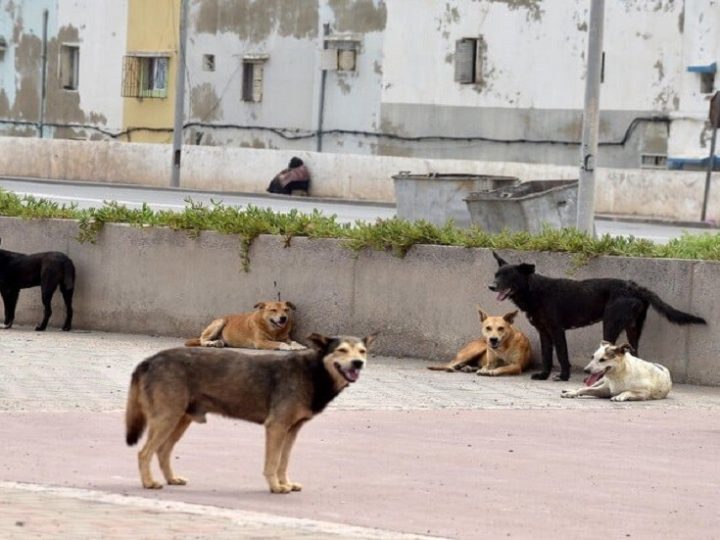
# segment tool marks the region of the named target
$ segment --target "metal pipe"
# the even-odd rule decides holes
[[[587,69],[586,73],[582,139],[581,146],[581,161],[579,177],[577,228],[581,231],[594,235],[594,227],[595,170],[597,158],[599,115],[599,106],[604,14],[604,0],[590,0],[591,4],[588,39]]]
[[[318,122],[316,144],[316,152],[322,152],[322,136],[324,120],[325,89],[326,85],[326,70],[322,68],[321,64],[321,75],[319,99]],[[329,23],[324,23],[323,28],[322,42],[323,49],[327,48],[325,39],[331,29]]]
[[[182,150],[183,134],[184,106],[185,84],[186,41],[187,33],[187,0],[181,0],[180,5],[180,26],[178,56],[177,54],[175,105],[173,136],[172,169],[170,183],[170,187],[180,187],[180,177]]]
[[[44,138],[44,125],[47,103],[47,41],[49,12],[46,8],[43,13],[42,54],[41,89],[40,106],[40,110],[38,132],[39,138]]]

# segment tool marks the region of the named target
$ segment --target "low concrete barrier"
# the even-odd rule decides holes
[[[206,231],[196,238],[168,229],[138,228],[122,225],[105,225],[95,245],[77,243],[78,225],[73,221],[0,218],[2,248],[23,252],[61,250],[72,257],[77,267],[77,286],[75,298],[76,328],[193,337],[215,316],[250,309],[257,301],[276,298],[278,293],[299,305],[299,338],[311,332],[364,334],[380,330],[376,353],[448,361],[459,347],[480,334],[475,303],[492,313],[504,313],[515,309],[509,302],[498,303],[487,287],[497,267],[490,250],[435,246],[414,246],[403,260],[385,252],[366,251],[356,254],[342,247],[338,240],[295,238],[287,248],[283,237],[261,236],[252,244],[250,272],[242,272],[239,238]],[[641,343],[641,357],[668,365],[676,381],[720,386],[720,332],[720,306],[717,300],[720,264],[694,261],[601,257],[581,268],[574,277],[614,277],[632,279],[652,289],[673,306],[707,318],[708,326],[674,326],[650,309]],[[507,252],[502,253],[510,262],[534,262],[540,274],[563,277],[573,267],[569,256],[549,253]],[[568,332],[571,361],[578,368],[585,364],[601,339],[601,328],[597,325]],[[36,324],[41,315],[39,289],[23,290],[18,308],[18,323]],[[60,295],[56,295],[51,326],[55,331],[64,315]],[[538,358],[539,346],[535,330],[520,315],[519,326],[529,333]]]
[[[579,175],[576,167],[526,163],[414,158],[225,147],[189,146],[183,148],[181,187],[200,190],[264,193],[272,177],[286,166],[292,156],[297,155],[307,163],[312,175],[312,194],[316,196],[386,202],[395,202],[392,176],[404,170],[415,174],[454,173],[517,177],[523,181],[538,179],[576,179]],[[103,141],[82,141],[9,137],[0,137],[0,175],[95,182],[122,183],[165,188],[170,184],[171,145]],[[597,173],[596,212],[691,221],[700,219],[706,174],[698,172],[637,169],[630,170],[598,168]],[[708,219],[720,220],[720,179],[715,175],[708,205]]]

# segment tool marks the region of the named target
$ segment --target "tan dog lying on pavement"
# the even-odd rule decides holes
[[[528,338],[512,325],[517,314],[517,310],[502,316],[489,316],[478,306],[478,311],[482,329],[482,337],[469,343],[456,354],[455,358],[445,365],[427,367],[432,370],[452,371],[463,370],[468,366],[475,365],[479,368],[476,373],[480,375],[494,376],[505,375],[518,375],[529,365],[531,357],[531,350]]]
[[[138,364],[132,375],[126,410],[126,441],[128,445],[136,444],[147,427],[147,440],[138,455],[138,464],[143,488],[157,489],[163,486],[153,479],[150,468],[152,458],[156,454],[166,482],[171,485],[185,485],[187,480],[174,474],[172,467],[172,450],[192,422],[206,423],[206,414],[212,413],[264,425],[266,438],[264,474],[272,493],[287,493],[301,490],[302,486],[289,480],[287,471],[292,448],[299,430],[309,420],[318,414],[345,388],[357,380],[367,360],[367,351],[374,339],[374,334],[361,339],[348,336],[327,337],[313,333],[307,339],[314,345],[312,349],[281,354],[268,352],[261,354],[230,350],[176,348],[160,352]]]
[[[632,347],[627,344],[616,346],[606,341],[602,341],[599,347],[595,352],[591,361],[586,367],[584,371],[591,375],[585,379],[586,386],[575,390],[563,390],[561,396],[565,398],[573,398],[587,395],[602,398],[609,398],[613,401],[646,400],[664,399],[671,390],[672,384],[669,370],[660,364],[648,362],[632,355]]]
[[[294,326],[294,313],[297,307],[291,302],[259,302],[254,307],[254,312],[229,315],[213,320],[198,337],[184,342],[187,347],[201,346],[206,347],[225,347],[290,350],[305,349],[303,345],[292,340],[290,336]]]

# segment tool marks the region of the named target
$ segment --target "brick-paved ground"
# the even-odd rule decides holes
[[[6,466],[0,478],[0,534],[5,538],[206,538],[400,538],[398,530],[414,530],[413,526],[374,529],[344,525],[342,515],[330,520],[304,519],[242,508],[221,509],[216,506],[165,500],[147,496],[141,491],[130,497],[102,491],[57,486],[73,484],[66,479],[35,481],[32,472],[17,471]],[[664,417],[671,419],[675,410],[684,415],[671,428],[677,431],[687,417],[720,417],[720,389],[676,384],[669,399],[651,402],[615,404],[605,400],[560,400],[560,389],[581,384],[578,373],[570,383],[530,381],[528,377],[489,379],[470,374],[433,372],[424,369],[424,361],[373,356],[361,380],[332,403],[328,410],[380,414],[380,426],[387,416],[399,411],[407,418],[418,417],[419,424],[430,418],[453,418],[486,410],[519,412],[540,409],[567,419],[573,410],[606,423],[614,410],[627,415],[625,422],[641,419],[645,426],[661,425]],[[68,418],[68,414],[91,416],[110,413],[114,419],[123,410],[130,373],[137,362],[159,350],[182,344],[180,339],[90,332],[35,332],[25,327],[0,332],[0,434],[16,428],[19,419]],[[713,452],[717,464],[717,444],[700,452]],[[456,531],[448,536],[472,537],[476,535]],[[22,459],[12,460],[12,467],[27,466]],[[542,538],[544,533],[527,531],[527,537]],[[428,506],[433,499],[433,488],[427,488]],[[713,481],[720,486],[720,467]],[[28,445],[42,444],[34,438],[27,441]],[[436,534],[424,528],[413,532]],[[709,512],[714,512],[711,500],[707,501]],[[429,444],[418,438],[416,445]],[[470,508],[482,507],[480,500]],[[291,497],[311,497],[305,493]],[[468,463],[472,469],[480,463]]]

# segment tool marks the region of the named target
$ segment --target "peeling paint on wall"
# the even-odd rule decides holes
[[[372,1],[374,0],[328,0],[329,7],[333,10],[335,18],[335,30],[342,32],[353,32],[364,33],[384,31],[387,20],[387,10],[384,0]]]
[[[663,64],[661,60],[657,60],[654,65],[653,67],[658,71],[658,81],[662,81],[664,78],[664,69]]]
[[[541,6],[542,0],[489,0],[490,2],[506,4],[508,8],[512,11],[523,9],[527,11],[527,20],[533,20],[538,22],[542,20],[543,11],[540,6]]]
[[[190,116],[195,119],[205,122],[222,118],[222,110],[220,106],[220,101],[216,93],[213,85],[209,83],[205,83],[191,88],[190,97]]]
[[[285,0],[203,0],[195,3],[197,10],[196,15],[192,21],[195,32],[214,34],[224,32],[237,34],[241,39],[256,43],[263,42],[276,32],[281,36],[303,39],[317,37],[318,25],[318,0],[293,0],[289,2]]]
[[[352,88],[351,84],[349,83],[345,74],[338,72],[336,77],[337,81],[337,84],[341,91],[345,95],[349,94]]]

